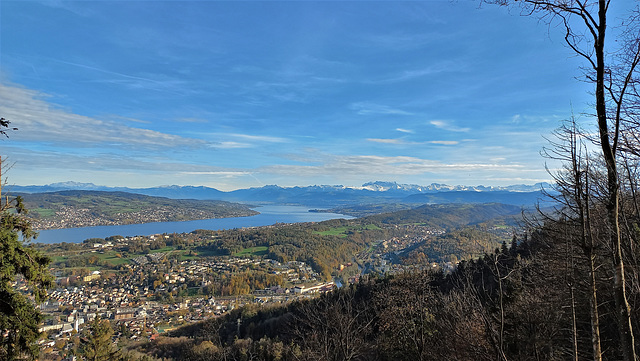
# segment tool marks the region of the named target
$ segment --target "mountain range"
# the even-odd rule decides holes
[[[366,183],[359,187],[350,187],[339,185],[322,185],[287,187],[272,185],[231,191],[227,192],[204,186],[179,186],[175,185],[146,188],[111,187],[96,185],[92,183],[65,182],[39,186],[22,186],[14,185],[4,187],[11,193],[36,193],[55,192],[67,190],[82,190],[116,192],[124,192],[177,199],[220,200],[235,202],[301,205],[315,207],[333,207],[343,205],[371,203],[405,203],[414,204],[437,203],[488,203],[493,202],[517,205],[534,205],[542,196],[541,189],[549,189],[550,185],[546,183],[538,183],[534,185],[516,185],[500,187],[490,186],[453,186],[435,183],[424,186],[412,184],[401,184],[394,182],[375,181]]]

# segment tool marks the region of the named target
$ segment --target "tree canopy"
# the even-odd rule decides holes
[[[52,277],[47,267],[50,262],[49,258],[28,246],[28,242],[35,236],[30,224],[24,216],[26,212],[20,197],[10,198],[6,197],[3,203],[0,198],[0,331],[5,335],[0,340],[0,359],[9,360],[37,357],[38,351],[35,341],[39,335],[38,329],[43,317],[34,305],[40,303],[47,297],[47,289],[52,286]],[[14,130],[8,127],[9,122],[0,117],[0,134],[6,135],[6,130]],[[28,293],[23,293],[16,286],[23,283],[27,286]]]

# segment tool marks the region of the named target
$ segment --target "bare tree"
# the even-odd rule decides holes
[[[630,309],[626,293],[623,247],[620,232],[619,208],[620,196],[620,178],[617,161],[621,140],[632,138],[622,134],[622,129],[627,129],[627,117],[633,108],[629,104],[634,95],[637,66],[640,61],[640,49],[637,19],[638,10],[636,5],[630,17],[621,24],[627,28],[618,39],[619,48],[614,51],[607,51],[605,39],[608,30],[607,15],[611,4],[611,0],[523,0],[518,3],[527,15],[537,15],[550,23],[559,21],[565,30],[565,41],[569,48],[587,63],[583,68],[585,80],[594,85],[595,113],[598,135],[594,140],[599,146],[606,168],[607,179],[606,194],[606,209],[608,225],[608,237],[612,251],[612,260],[614,272],[613,285],[620,338],[620,346],[625,361],[636,361],[636,355]],[[503,5],[510,5],[517,2],[510,0],[488,0],[488,2]]]
[[[432,309],[436,303],[437,294],[432,290],[432,276],[427,273],[417,272],[396,275],[392,280],[384,283],[385,287],[378,291],[374,296],[379,322],[378,328],[383,341],[378,343],[379,348],[384,349],[394,359],[430,360],[434,359],[433,351],[433,337],[436,332],[436,326],[435,317]]]
[[[357,297],[356,286],[352,286],[324,294],[313,300],[304,301],[296,311],[292,321],[292,332],[296,341],[300,343],[309,360],[326,360],[343,361],[373,358],[369,355],[371,347],[366,341],[372,331],[371,327],[374,321],[371,306],[361,297]]]
[[[593,360],[598,361],[602,360],[596,277],[596,243],[592,231],[591,210],[592,206],[590,184],[590,174],[592,174],[588,152],[584,143],[585,138],[578,126],[574,116],[566,122],[554,133],[556,140],[550,140],[551,147],[543,149],[542,154],[547,158],[561,161],[563,165],[561,169],[554,173],[550,171],[554,184],[553,188],[555,192],[546,192],[547,196],[555,201],[561,207],[555,211],[560,217],[559,222],[564,234],[562,236],[568,244],[574,238],[582,251],[587,261],[589,273],[589,291]],[[577,360],[577,332],[574,318],[573,324],[574,342],[574,360]],[[568,251],[566,256],[572,263],[566,273],[573,272],[573,251]],[[569,285],[573,308],[574,300],[574,283],[572,279]],[[574,246],[571,244],[566,247]]]

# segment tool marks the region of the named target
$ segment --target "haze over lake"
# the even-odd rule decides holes
[[[39,236],[35,241],[39,243],[57,243],[61,242],[78,243],[89,238],[103,238],[115,235],[127,236],[146,235],[162,233],[182,233],[189,232],[199,229],[218,230],[271,225],[277,223],[316,222],[339,218],[350,219],[354,217],[333,213],[327,213],[309,212],[309,208],[298,206],[264,206],[255,209],[261,213],[254,216],[244,217],[222,218],[175,222],[161,222],[115,226],[103,226],[46,230],[39,231]]]

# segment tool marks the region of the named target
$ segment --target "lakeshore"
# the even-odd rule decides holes
[[[40,243],[58,243],[62,242],[79,243],[86,239],[93,238],[103,238],[115,235],[128,236],[146,235],[162,233],[185,233],[200,229],[219,230],[249,227],[267,226],[278,223],[319,222],[339,218],[350,219],[354,217],[335,213],[309,212],[310,208],[299,206],[263,206],[256,209],[260,214],[252,216],[208,219],[189,221],[167,222],[156,222],[139,224],[104,226],[43,230],[39,231],[39,235],[35,242]]]

